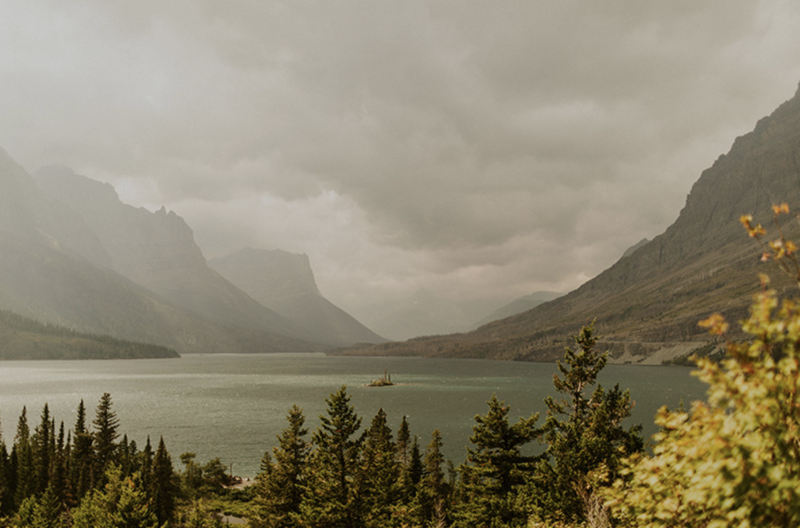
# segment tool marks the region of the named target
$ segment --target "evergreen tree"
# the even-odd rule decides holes
[[[0,435],[0,517],[11,513],[13,509],[13,496],[14,490],[12,487],[11,465],[9,456],[5,442]]]
[[[275,460],[273,464],[269,451],[265,453],[257,480],[256,493],[257,519],[250,521],[254,527],[285,528],[299,526],[298,518],[306,484],[306,466],[310,452],[310,445],[303,437],[309,432],[304,426],[305,418],[301,409],[294,405],[289,411],[286,418],[289,424],[278,437],[279,445],[273,449]]]
[[[93,445],[94,439],[88,430],[86,424],[86,412],[84,402],[85,401],[81,400],[78,407],[76,422],[74,428],[73,446],[70,459],[71,479],[75,496],[75,500],[78,501],[93,487],[94,481],[94,456]]]
[[[174,471],[169,453],[167,451],[162,437],[161,436],[152,464],[152,480],[149,488],[152,494],[153,505],[159,524],[163,524],[171,518],[175,508],[175,496],[177,491],[177,487],[174,481]]]
[[[538,413],[527,419],[521,418],[516,424],[510,425],[508,419],[509,408],[494,395],[488,402],[489,410],[486,415],[477,415],[470,440],[474,447],[468,449],[467,461],[460,467],[462,478],[459,506],[455,514],[458,520],[458,526],[526,526],[528,515],[517,506],[516,496],[517,488],[525,482],[525,476],[532,468],[533,458],[521,455],[521,447],[533,440],[538,434],[535,424],[538,419]]]
[[[44,493],[50,483],[51,463],[54,449],[51,448],[51,441],[53,438],[53,432],[51,429],[51,419],[49,411],[49,405],[45,403],[41,414],[40,423],[35,430],[32,438],[32,442],[34,469],[30,477],[34,478],[34,493],[38,495]]]
[[[404,415],[401,420],[401,424],[398,430],[397,437],[396,446],[397,460],[401,468],[405,468],[409,464],[410,458],[411,439],[410,428],[406,416]]]
[[[55,447],[51,473],[50,482],[59,503],[65,505],[70,504],[72,500],[71,486],[69,480],[68,455],[65,446],[65,429],[63,421],[60,424],[58,438]]]
[[[73,528],[157,528],[162,525],[158,520],[154,507],[139,479],[139,475],[135,474],[131,477],[124,477],[118,467],[112,464],[109,468],[105,477],[106,485],[101,489],[95,490],[88,495],[77,509],[73,513]]]
[[[360,426],[361,420],[357,415],[344,386],[325,400],[328,408],[327,415],[320,415],[320,427],[313,433],[312,442],[316,448],[310,464],[311,472],[309,486],[301,508],[301,514],[308,526],[332,528],[360,528],[363,524],[363,515],[353,481],[357,468],[362,440],[354,437]]]
[[[432,439],[426,451],[423,466],[423,476],[418,489],[419,517],[422,524],[427,525],[431,524],[436,527],[447,526],[447,500],[450,490],[441,466],[445,463],[444,455],[440,452],[443,444],[440,431],[436,429],[432,434]]]
[[[31,443],[30,430],[28,425],[26,407],[23,407],[21,414],[19,418],[16,432],[15,441],[12,452],[16,461],[14,470],[16,487],[15,494],[15,504],[20,506],[26,498],[30,497],[36,493],[36,477],[32,478],[35,474],[35,466],[33,450]]]
[[[99,402],[96,410],[96,414],[93,424],[95,429],[94,434],[94,448],[95,454],[94,467],[95,475],[99,477],[101,483],[104,480],[107,467],[110,463],[117,463],[117,453],[118,445],[115,440],[120,436],[117,432],[119,421],[112,409],[112,401],[110,393],[104,393]]]
[[[550,518],[559,518],[571,522],[586,521],[588,502],[594,502],[595,486],[609,486],[616,477],[622,458],[644,450],[640,424],[624,429],[621,421],[630,416],[633,405],[628,391],[620,391],[618,384],[608,391],[598,384],[588,399],[583,393],[596,383],[598,374],[606,364],[607,354],[597,352],[593,325],[584,326],[576,340],[578,351],[566,348],[564,361],[556,365],[564,378],[554,375],[554,385],[557,391],[565,395],[565,399],[558,401],[549,396],[545,401],[548,408],[546,421],[542,429],[547,443],[546,459],[540,463],[531,482],[530,497]],[[591,473],[602,466],[605,476],[601,478]]]
[[[414,523],[418,517],[417,489],[423,474],[423,467],[418,438],[414,434],[413,441],[405,449],[406,455],[402,457],[401,438],[408,445],[408,440],[404,438],[407,433],[410,435],[407,422],[404,418],[398,433],[397,451],[399,460],[405,459],[405,464],[399,464],[399,474],[397,486],[397,493],[392,510],[392,526],[408,526]],[[406,427],[404,431],[403,423]]]
[[[365,432],[363,436],[363,446],[360,464],[358,471],[357,484],[365,517],[365,525],[369,527],[380,527],[387,526],[391,518],[392,508],[398,497],[398,482],[399,468],[396,455],[396,446],[393,441],[392,433],[387,423],[386,414],[381,407],[373,419],[370,427]]]

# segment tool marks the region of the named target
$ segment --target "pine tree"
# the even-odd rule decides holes
[[[93,486],[94,476],[94,460],[93,445],[94,439],[87,429],[86,422],[86,412],[84,402],[82,399],[78,407],[76,422],[74,427],[73,446],[70,452],[70,480],[72,484],[75,501],[79,501]]]
[[[370,428],[366,430],[363,436],[363,446],[361,459],[357,475],[357,487],[365,517],[365,525],[369,527],[378,527],[387,526],[391,517],[392,507],[399,495],[398,483],[399,467],[396,458],[396,447],[393,441],[391,430],[387,423],[386,414],[381,407],[373,419]]]
[[[63,420],[60,424],[59,433],[53,451],[53,459],[51,467],[50,482],[59,504],[66,505],[72,502],[71,486],[68,477],[67,454],[65,448],[65,430]]]
[[[443,443],[440,431],[436,429],[432,434],[432,439],[426,451],[423,466],[423,476],[419,486],[418,494],[419,512],[421,524],[437,526],[446,526],[447,518],[447,500],[449,493],[449,486],[442,469],[445,459],[441,451]]]
[[[35,430],[32,439],[32,446],[34,457],[34,468],[32,476],[34,480],[34,493],[38,495],[44,493],[48,486],[50,481],[51,465],[52,458],[54,454],[51,448],[51,442],[53,435],[50,413],[48,404],[45,403],[41,414],[40,423]]]
[[[310,463],[311,472],[309,486],[301,508],[301,513],[308,526],[332,528],[360,528],[363,524],[363,515],[353,483],[361,447],[361,439],[354,437],[360,426],[361,420],[357,415],[344,386],[325,400],[328,408],[327,415],[320,415],[320,425],[313,435],[312,441],[316,449]]]
[[[521,455],[521,447],[533,440],[538,433],[535,426],[538,413],[527,419],[521,418],[516,424],[510,425],[508,419],[509,408],[494,395],[488,402],[489,410],[486,415],[477,415],[470,440],[474,447],[468,449],[467,461],[459,468],[462,475],[459,506],[455,513],[459,526],[524,526],[527,522],[527,514],[516,506],[516,489],[525,482],[524,475],[532,469],[533,458]]]
[[[400,426],[398,430],[397,437],[396,446],[397,460],[400,466],[404,468],[409,465],[409,461],[411,442],[410,428],[405,414],[402,418]]]
[[[11,474],[11,463],[5,442],[0,435],[0,517],[11,513],[13,506],[13,498],[14,490],[12,486],[13,480]]]
[[[16,505],[21,505],[26,498],[30,497],[36,493],[35,463],[34,458],[33,449],[31,444],[30,431],[27,420],[27,414],[26,407],[23,407],[18,423],[12,454],[16,460],[15,469],[15,479],[16,487],[14,500]]]
[[[307,463],[311,448],[309,443],[303,438],[309,431],[304,427],[305,418],[301,409],[295,405],[289,411],[286,418],[289,424],[278,437],[279,445],[273,449],[275,460],[273,464],[270,454],[266,452],[262,460],[261,471],[257,477],[256,496],[257,512],[258,518],[250,522],[254,527],[285,528],[299,526],[298,519],[306,483]]]
[[[116,528],[120,527],[155,528],[163,525],[158,520],[152,503],[139,479],[137,473],[131,477],[123,477],[119,468],[113,464],[109,466],[105,480],[107,484],[101,489],[95,490],[86,496],[79,507],[73,513],[73,528]]]
[[[169,453],[167,451],[162,437],[161,436],[152,464],[152,481],[150,487],[154,508],[159,524],[163,524],[171,518],[175,508],[175,496],[177,492],[177,487],[174,481],[174,471]]]
[[[96,416],[93,422],[95,428],[94,435],[95,466],[94,467],[95,473],[100,479],[100,483],[103,483],[106,471],[109,464],[118,462],[117,452],[118,446],[116,439],[120,436],[117,432],[119,421],[112,409],[112,401],[110,393],[104,393],[99,402],[96,411]]]
[[[622,458],[644,450],[640,424],[625,430],[621,421],[630,416],[633,405],[628,391],[621,391],[618,385],[606,392],[599,383],[587,399],[584,392],[595,384],[598,374],[606,364],[607,354],[597,352],[593,325],[586,325],[575,339],[579,347],[577,351],[566,348],[564,362],[558,362],[557,366],[563,377],[554,376],[554,385],[557,391],[565,395],[565,399],[558,401],[549,396],[545,401],[548,408],[546,421],[542,429],[547,443],[546,460],[540,463],[531,482],[531,497],[549,517],[558,518],[571,522],[582,522],[586,520],[588,500],[594,497],[594,486],[609,486],[616,477]],[[597,479],[591,472],[603,467],[604,477]]]
[[[151,484],[153,480],[153,452],[149,435],[147,435],[146,444],[139,457],[140,461],[139,463],[143,486],[148,490],[151,488]]]

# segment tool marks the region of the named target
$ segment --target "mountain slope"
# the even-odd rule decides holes
[[[91,334],[106,334],[122,339],[166,346],[181,352],[224,352],[301,351],[319,348],[306,342],[279,334],[215,323],[183,309],[113,271],[113,262],[98,238],[75,211],[38,188],[33,179],[0,148],[0,308],[44,322]]]
[[[317,287],[307,255],[293,254],[278,250],[261,250],[246,248],[238,252],[221,258],[209,260],[209,266],[260,303],[287,318],[309,339],[342,346],[358,343],[380,343],[386,341],[322,296]]]
[[[707,334],[697,326],[697,321],[713,312],[722,312],[733,322],[745,315],[751,296],[758,288],[757,272],[768,272],[779,288],[789,282],[774,266],[759,263],[760,250],[747,237],[738,220],[740,215],[749,213],[765,225],[772,225],[770,205],[783,201],[800,208],[800,88],[793,98],[783,104],[770,116],[760,120],[752,132],[736,139],[729,153],[720,157],[695,183],[677,220],[661,235],[647,243],[571,293],[521,314],[485,325],[472,333],[348,350],[343,353],[477,357],[529,360],[555,360],[563,355],[563,347],[582,325],[596,318],[596,329],[604,337],[602,344],[617,361],[651,361],[688,351],[708,340]],[[786,229],[798,231],[796,222]]]
[[[562,294],[546,291],[538,291],[531,294],[518,298],[496,310],[473,326],[476,328],[492,322],[509,317],[529,310],[544,303],[555,299]]]
[[[110,337],[78,333],[64,328],[50,325],[44,325],[35,321],[4,310],[0,310],[0,359],[8,360],[61,359],[128,359],[151,358],[172,358],[179,357],[175,351],[161,346],[119,340]]]
[[[192,231],[181,217],[163,208],[155,213],[122,203],[112,186],[76,174],[66,167],[45,167],[32,174],[40,187],[79,213],[86,224],[97,236],[109,257],[115,271],[154,292],[172,303],[207,319],[223,324],[261,331],[269,331],[301,338],[301,332],[285,319],[252,299],[208,267],[200,249],[195,243]]]

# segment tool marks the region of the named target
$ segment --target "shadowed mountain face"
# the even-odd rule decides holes
[[[276,311],[288,319],[300,329],[307,338],[343,346],[358,343],[380,343],[386,341],[322,296],[317,287],[307,255],[294,254],[278,250],[261,250],[246,248],[236,253],[209,261],[210,267],[263,305]]]
[[[258,331],[265,330],[300,338],[302,333],[281,316],[258,303],[208,267],[200,249],[195,243],[192,231],[182,218],[172,212],[167,213],[164,208],[154,213],[122,203],[113,187],[76,174],[70,169],[63,167],[45,167],[32,174],[40,187],[79,213],[84,221],[100,240],[111,260],[114,271],[154,292],[170,302],[211,321]]]
[[[94,231],[84,217],[66,204],[40,189],[32,177],[0,148],[0,308],[42,321],[93,334],[105,334],[120,338],[167,346],[181,352],[240,352],[313,350],[320,347],[265,327],[258,328],[222,318],[210,319],[200,314],[200,310],[190,311],[115,271],[115,247],[104,245],[102,236]],[[239,291],[239,296],[255,307],[261,306]],[[289,323],[261,307],[281,324],[290,327]],[[173,222],[180,228],[177,218],[160,221]],[[236,290],[231,284],[225,287]]]
[[[469,334],[407,341],[351,350],[346,353],[497,358],[548,361],[561,358],[564,347],[583,325],[594,319],[603,344],[617,361],[651,362],[689,351],[709,340],[705,331],[697,326],[698,321],[714,312],[721,312],[732,322],[744,317],[752,295],[758,290],[758,272],[769,273],[775,286],[784,287],[790,282],[772,263],[759,263],[760,250],[747,236],[739,222],[741,214],[751,214],[766,227],[772,225],[771,205],[785,200],[796,212],[800,207],[800,92],[794,95],[770,116],[759,121],[752,132],[736,139],[729,153],[719,157],[694,185],[676,222],[661,235],[631,252],[611,267],[573,292],[521,314],[488,324]],[[797,222],[787,220],[790,235],[799,231]],[[796,286],[785,291],[794,293]]]

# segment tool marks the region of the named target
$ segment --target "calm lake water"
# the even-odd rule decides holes
[[[486,402],[494,392],[511,407],[512,420],[540,411],[544,420],[544,396],[555,394],[551,378],[557,370],[555,364],[409,358],[355,358],[329,357],[319,354],[274,354],[266,355],[186,355],[181,358],[164,360],[0,362],[0,413],[4,438],[11,443],[22,407],[26,405],[31,429],[38,424],[43,405],[47,402],[57,424],[63,420],[67,429],[74,426],[78,402],[84,399],[90,421],[101,394],[110,392],[121,424],[120,431],[143,447],[149,434],[155,447],[161,434],[177,468],[180,464],[178,455],[188,451],[196,452],[201,463],[217,456],[238,475],[254,477],[264,451],[278,443],[275,438],[286,425],[285,412],[295,403],[304,409],[310,431],[318,426],[318,416],[325,411],[325,398],[345,384],[358,414],[363,417],[362,427],[367,426],[379,408],[383,407],[395,432],[404,414],[424,449],[436,427],[443,433],[445,455],[457,465],[463,460],[475,414],[486,413]],[[657,430],[652,420],[659,406],[677,407],[681,399],[686,403],[705,397],[705,385],[691,376],[689,368],[654,366],[608,365],[602,373],[600,382],[607,388],[618,382],[622,388],[630,388],[636,407],[631,423],[643,423],[647,438]],[[387,368],[396,386],[371,389],[364,384],[383,375]]]

